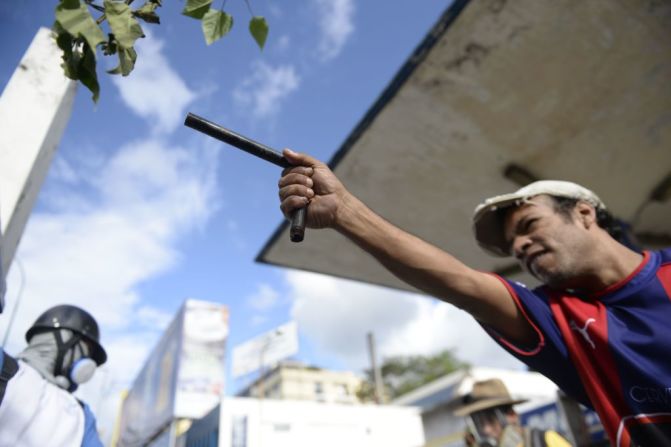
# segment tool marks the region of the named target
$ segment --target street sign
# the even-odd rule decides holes
[[[298,342],[297,327],[296,322],[292,321],[254,338],[238,346],[233,349],[232,368],[232,373],[233,377],[238,377],[252,372],[266,366],[271,366],[284,359],[298,352]]]

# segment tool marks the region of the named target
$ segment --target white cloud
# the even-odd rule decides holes
[[[204,222],[212,211],[213,197],[215,186],[216,149],[198,151],[193,149],[175,148],[165,149],[161,141],[149,140],[129,145],[120,151],[95,180],[98,189],[104,201],[110,208],[123,210],[124,215],[130,217],[134,226],[140,225],[157,236],[168,238],[186,227],[198,226]]]
[[[93,385],[119,386],[124,384],[127,388],[135,378],[151,352],[163,332],[156,331],[150,332],[137,332],[130,334],[119,335],[105,344],[105,348],[108,354],[108,362],[96,372],[96,379],[104,379],[109,383],[105,384],[98,383]]]
[[[300,80],[293,65],[288,65],[273,67],[263,61],[257,61],[253,64],[251,77],[243,80],[233,92],[234,99],[239,109],[245,111],[249,110],[254,118],[264,118],[278,113],[284,100],[299,87]]]
[[[291,42],[291,38],[287,35],[283,35],[278,39],[277,40],[276,47],[278,51],[282,52],[286,51],[290,48]]]
[[[157,330],[162,332],[172,320],[175,315],[171,312],[167,312],[152,306],[145,305],[140,307],[135,313],[136,319],[141,325],[143,327]]]
[[[30,313],[27,306],[21,313],[36,315],[35,310],[59,302],[68,302],[88,307],[94,306],[99,320],[104,326],[121,327],[128,323],[126,317],[138,298],[134,288],[137,283],[172,267],[179,257],[174,247],[178,235],[201,227],[211,215],[214,203],[216,154],[212,152],[165,147],[155,141],[140,141],[125,146],[97,171],[89,173],[90,195],[71,191],[70,196],[77,205],[71,209],[62,208],[57,211],[34,214],[28,224],[18,252],[27,275],[23,300],[35,307]],[[82,201],[89,205],[82,210]]]
[[[267,6],[271,16],[278,19],[282,19],[285,15],[282,9],[275,3],[269,3]]]
[[[251,317],[250,326],[252,327],[256,327],[260,326],[265,323],[269,320],[268,316],[264,315],[255,315]]]
[[[353,0],[316,0],[316,3],[319,15],[319,22],[321,33],[321,37],[318,48],[321,61],[328,61],[338,56],[342,50],[348,39],[354,30],[353,18],[354,10],[354,4]]]
[[[270,310],[278,304],[280,294],[268,284],[260,284],[256,293],[247,299],[247,303],[255,310],[264,312]]]
[[[138,115],[153,124],[152,129],[156,132],[170,132],[182,123],[185,108],[195,99],[196,95],[185,83],[172,67],[162,52],[163,42],[147,31],[147,38],[137,40],[136,47],[138,56],[134,71],[127,77],[116,76],[112,78],[117,87],[125,104]]]
[[[409,293],[398,292],[387,289],[310,273],[291,271],[286,276],[291,289],[290,294],[294,300],[292,314],[305,336],[313,341],[318,349],[343,361],[350,369],[366,369],[369,363],[366,345],[366,332],[374,332],[380,358],[398,355],[429,355],[445,349],[453,349],[458,359],[480,366],[519,368],[522,364],[495,344],[468,314],[448,304],[426,297]]]
[[[70,163],[68,163],[65,159],[57,157],[53,162],[50,173],[56,180],[71,184],[76,184],[79,180],[79,176]]]

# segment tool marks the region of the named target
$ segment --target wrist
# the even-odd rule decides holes
[[[361,215],[363,203],[353,195],[346,191],[342,196],[336,211],[332,227],[337,231],[345,234],[349,233],[356,224],[356,218]]]

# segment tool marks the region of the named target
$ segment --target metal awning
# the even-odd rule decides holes
[[[515,175],[522,168],[538,178],[573,180],[597,192],[615,215],[630,223],[645,248],[671,243],[671,93],[671,2],[625,1],[457,0],[448,8],[329,163],[350,190],[386,219],[442,248],[473,267],[484,270],[514,272],[514,261],[488,257],[478,248],[472,236],[471,217],[474,208],[483,198],[517,189],[525,179]],[[412,290],[335,231],[307,231],[304,243],[291,244],[285,223],[278,228],[257,257],[258,262],[322,273],[400,289]]]

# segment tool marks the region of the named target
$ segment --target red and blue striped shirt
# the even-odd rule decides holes
[[[557,291],[544,287],[531,290],[519,283],[502,279],[522,312],[538,334],[538,344],[530,347],[517,346],[489,329],[490,334],[507,350],[532,368],[546,375],[568,394],[597,411],[606,430],[614,445],[623,447],[671,445],[671,248],[656,252],[645,252],[643,262],[629,277],[596,294],[586,295]]]

